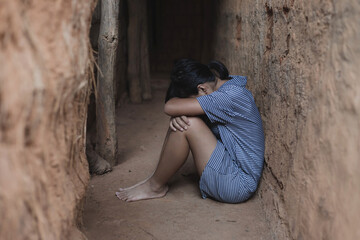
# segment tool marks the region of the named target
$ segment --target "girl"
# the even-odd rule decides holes
[[[191,150],[197,171],[200,176],[200,190],[203,198],[209,197],[222,202],[237,203],[249,199],[256,190],[261,174],[263,166],[264,148],[264,137],[261,118],[250,91],[245,88],[247,80],[244,76],[230,76],[226,67],[218,61],[213,61],[207,66],[190,59],[182,59],[175,63],[171,76],[171,83],[167,92],[164,110],[171,117],[169,129],[161,153],[158,165],[152,176],[145,180],[129,188],[120,188],[116,194],[119,199],[126,201],[133,201],[163,197],[168,191],[167,182],[185,162]]]

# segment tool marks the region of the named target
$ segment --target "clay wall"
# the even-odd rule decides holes
[[[84,152],[85,142],[84,136],[89,83],[91,70],[89,70],[91,53],[88,37],[93,1],[73,0],[46,1],[42,0],[26,1],[14,0],[10,1],[0,0],[0,220],[0,239],[83,239],[83,234],[76,228],[80,218],[81,204],[89,178],[88,167]]]
[[[218,18],[215,42],[215,57],[226,63],[232,74],[248,75],[248,86],[252,91],[262,116],[266,138],[266,149],[264,173],[258,193],[261,197],[266,215],[278,239],[360,239],[360,231],[358,225],[360,221],[360,84],[358,77],[360,73],[360,4],[357,0],[335,1],[326,0],[320,1],[289,0],[259,1],[245,0],[241,1],[226,0],[218,2]]]

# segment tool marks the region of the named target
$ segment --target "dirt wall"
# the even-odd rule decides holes
[[[81,200],[89,179],[88,168],[84,152],[85,142],[84,136],[90,72],[90,44],[88,38],[93,1],[77,0],[62,0],[56,1],[34,0],[26,1],[14,0],[10,1],[0,0],[0,220],[0,239],[80,239],[84,237],[77,227]]]
[[[337,1],[324,0],[310,1],[279,1],[226,0],[219,3],[215,56],[226,63],[232,73],[249,76],[248,85],[254,95],[262,116],[266,138],[266,149],[264,174],[258,193],[262,200],[267,217],[278,239],[360,239],[360,231],[358,227],[360,220],[360,98],[360,82],[357,78],[360,74],[360,2],[355,0]]]

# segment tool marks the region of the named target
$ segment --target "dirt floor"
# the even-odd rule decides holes
[[[157,239],[161,240],[194,239],[218,240],[223,239],[269,240],[273,238],[262,212],[259,200],[256,196],[244,203],[238,204],[227,204],[201,198],[198,186],[198,178],[191,157],[179,172],[170,182],[170,190],[164,198],[128,203],[119,200],[115,195],[115,191],[120,187],[126,187],[134,184],[150,175],[156,166],[164,137],[168,126],[168,118],[163,112],[164,97],[167,85],[166,79],[162,78],[153,79],[153,100],[142,104],[124,104],[117,112],[117,120],[120,157],[118,165],[108,174],[92,177],[88,188],[83,216],[84,226],[84,231],[89,240],[121,240],[134,239],[138,240]]]

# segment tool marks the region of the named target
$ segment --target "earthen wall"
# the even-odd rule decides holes
[[[359,77],[360,73],[360,2],[355,0],[337,1],[295,1],[291,0],[281,1],[224,0],[218,2],[217,26],[215,42],[215,57],[227,64],[231,73],[248,76],[248,86],[252,91],[262,116],[266,138],[265,166],[262,180],[258,193],[262,200],[267,217],[278,239],[360,239],[360,231],[358,225],[360,221],[360,85]]]
[[[91,72],[90,67],[91,51],[88,37],[93,1],[73,0],[48,1],[42,0],[26,1],[14,0],[10,1],[0,0],[0,223],[0,239],[83,239],[83,234],[78,230],[81,208],[81,202],[89,179],[88,166],[85,156],[85,122]]]

